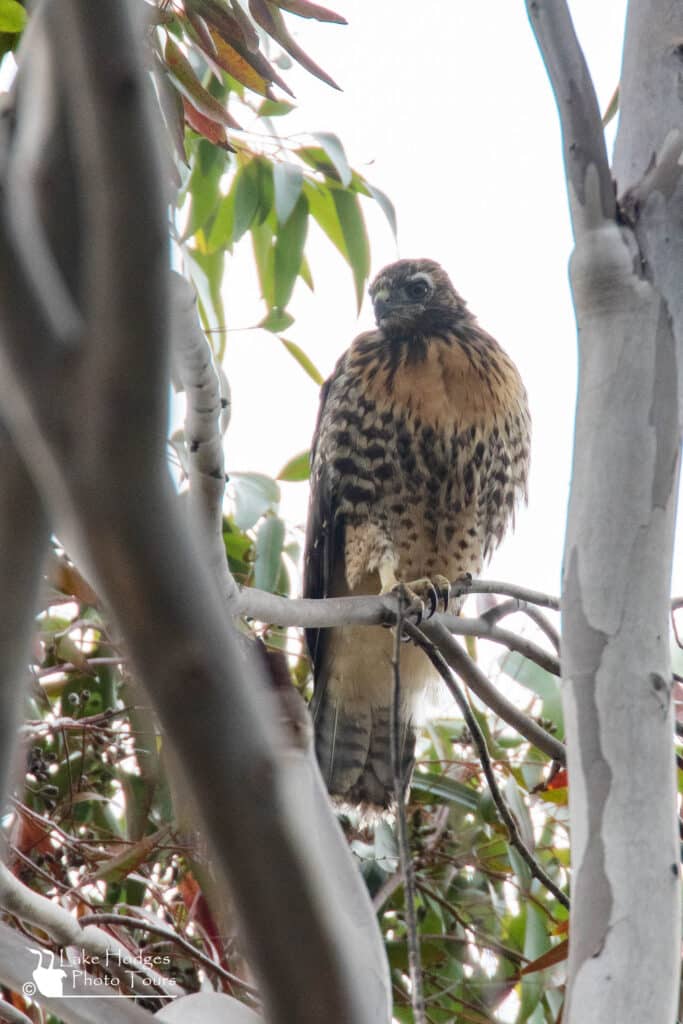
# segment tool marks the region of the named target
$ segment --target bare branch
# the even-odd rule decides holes
[[[511,598],[494,606],[482,614],[481,618],[493,626],[508,615],[520,612],[524,614],[533,621],[552,643],[558,653],[560,648],[560,639],[559,632],[548,619],[536,608],[525,602]]]
[[[151,1014],[129,999],[93,998],[91,987],[78,978],[66,978],[64,995],[58,996],[41,996],[41,1002],[61,1019],[68,1020],[70,1024],[149,1024]],[[13,991],[20,992],[24,983],[29,979],[36,964],[35,958],[27,949],[25,937],[18,934],[4,922],[0,922],[0,980]],[[39,949],[43,949],[47,960],[50,952],[36,939],[33,944]],[[91,997],[86,1000],[82,998],[86,993]],[[145,991],[149,997],[149,985]],[[130,951],[126,950],[126,956],[130,956]]]
[[[225,473],[221,423],[224,405],[230,399],[221,394],[221,383],[212,358],[211,349],[199,323],[194,289],[180,274],[174,274],[172,284],[173,316],[172,320],[174,361],[186,396],[185,434],[190,488],[190,503],[210,567],[228,611],[232,610],[238,599],[237,585],[229,570],[222,534]]]
[[[17,879],[4,864],[0,863],[0,905],[9,912],[41,929],[63,948],[74,946],[100,958],[105,962],[107,954],[110,971],[124,981],[138,994],[149,994],[149,980],[156,984],[157,974],[132,954],[130,950],[101,929],[90,925],[82,928],[77,917],[55,902],[31,890]],[[167,995],[180,996],[183,990],[171,979],[164,979],[163,992]],[[141,982],[141,978],[149,979],[146,986]]]
[[[108,925],[123,926],[133,929],[138,929],[159,936],[184,949],[189,956],[199,962],[208,970],[227,980],[232,985],[236,985],[253,997],[258,997],[258,990],[238,976],[227,970],[174,930],[161,924],[145,919],[117,913],[96,913],[81,916],[78,921],[83,928],[89,925]]]
[[[486,639],[501,644],[531,660],[553,675],[560,676],[560,661],[534,642],[511,631],[492,625],[487,618],[482,617],[475,619],[462,618],[450,615],[442,615],[440,620],[450,632],[459,635],[468,635]]]
[[[538,863],[526,846],[522,839],[516,822],[501,794],[494,774],[484,736],[464,694],[453,677],[445,660],[435,646],[422,631],[407,621],[404,626],[405,631],[426,654],[441,676],[459,706],[478,753],[489,787],[494,802],[501,818],[508,830],[510,844],[515,848],[528,866],[533,876],[547,888],[563,906],[569,908],[569,899]]]
[[[401,873],[405,883],[405,902],[408,957],[411,985],[411,1003],[416,1024],[425,1024],[426,1019],[422,975],[419,933],[416,910],[416,889],[415,872],[411,854],[406,812],[406,792],[408,781],[403,775],[401,765],[400,737],[401,689],[400,659],[406,597],[405,590],[401,587],[397,596],[398,607],[392,658],[393,682],[390,727],[390,739],[394,794],[396,803],[396,813],[397,833]]]
[[[575,32],[566,0],[526,0],[527,11],[551,81],[558,108],[562,133],[564,158],[575,234],[603,219],[614,220],[616,213],[615,194],[608,161],[600,112],[589,70]],[[589,189],[590,175],[595,183]]]
[[[21,685],[26,676],[26,667],[40,578],[40,572],[48,541],[48,527],[42,503],[9,435],[0,421],[0,479],[2,483],[0,494],[0,707],[0,801],[9,790],[11,762],[17,733]]]
[[[261,621],[282,626],[318,627],[323,628],[341,625],[389,625],[394,623],[396,618],[396,599],[391,595],[318,599],[290,599],[250,588],[242,588],[237,608],[239,614]],[[555,610],[559,610],[559,599],[543,593],[500,581],[472,580],[465,584],[460,578],[452,584],[452,597],[468,594],[497,594]],[[477,621],[460,618],[459,622]]]

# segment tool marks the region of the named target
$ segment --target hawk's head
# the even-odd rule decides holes
[[[469,316],[464,301],[455,290],[448,276],[437,262],[427,259],[403,259],[389,265],[382,269],[371,284],[369,292],[373,305],[377,325],[389,336],[423,335],[453,326],[455,322]]]

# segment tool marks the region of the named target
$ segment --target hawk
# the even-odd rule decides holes
[[[434,588],[448,603],[448,583],[467,573],[476,574],[503,536],[520,499],[526,499],[530,443],[530,421],[526,393],[517,369],[498,343],[481,328],[439,264],[429,259],[402,259],[382,269],[369,288],[378,329],[360,334],[342,356],[323,387],[311,455],[311,493],[304,565],[304,595],[317,598],[384,593],[403,583],[413,598],[429,597],[434,610]],[[306,637],[314,671],[313,716],[317,759],[330,793],[350,803],[387,808],[393,801],[390,732],[393,634],[380,626],[345,626],[324,630],[308,629]],[[407,782],[414,766],[416,716],[421,699],[433,680],[434,669],[420,650],[408,645],[401,656],[401,769]]]

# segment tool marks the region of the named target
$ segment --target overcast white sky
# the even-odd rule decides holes
[[[279,123],[289,131],[334,130],[344,140],[351,163],[393,199],[398,213],[398,249],[381,213],[366,203],[374,271],[397,257],[426,256],[440,260],[482,324],[504,345],[517,363],[529,392],[534,428],[529,506],[487,571],[490,575],[553,591],[559,590],[575,399],[576,337],[566,269],[572,245],[555,106],[522,1],[426,0],[339,0],[331,5],[348,18],[349,27],[323,26],[290,17],[300,43],[344,88],[338,94],[295,68],[290,76],[300,111]],[[276,473],[289,457],[309,445],[317,408],[317,389],[275,340],[259,330],[229,334],[226,368],[233,387],[235,413],[227,441],[230,467]],[[373,325],[368,302],[357,319],[351,275],[328,241],[317,238],[312,254],[315,294],[298,285],[291,307],[297,322],[285,333],[309,353],[325,376],[358,331]],[[626,0],[574,0],[571,7],[604,111],[618,80]],[[251,273],[248,241],[235,249],[229,309],[233,328],[255,323],[263,314]],[[301,483],[284,486],[284,514],[303,522],[307,488]]]

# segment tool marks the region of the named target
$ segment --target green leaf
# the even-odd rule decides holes
[[[397,220],[395,208],[392,202],[386,194],[374,186],[369,183],[365,183],[372,197],[380,207],[384,213],[388,221],[395,239],[397,238]]]
[[[541,912],[531,902],[527,902],[525,907],[526,915],[523,954],[528,961],[534,961],[550,948],[550,942]],[[521,1005],[518,1020],[521,1024],[529,1019],[536,1009],[543,993],[543,978],[538,974],[524,976],[521,981]]]
[[[310,475],[310,451],[306,450],[290,459],[282,468],[277,475],[278,480],[293,482],[298,482],[308,480]]]
[[[285,310],[277,307],[273,307],[269,311],[267,315],[259,322],[258,326],[263,329],[276,334],[283,330],[285,330],[294,323],[294,317]]]
[[[300,167],[287,162],[274,164],[273,173],[275,210],[279,224],[284,224],[294,209],[301,194],[303,182],[303,173]]]
[[[220,202],[208,235],[207,245],[210,252],[231,247],[233,241],[235,193],[232,188],[228,194],[224,196]]]
[[[308,199],[310,213],[347,262],[349,261],[349,256],[338,215],[329,189],[306,181],[304,185],[304,191]]]
[[[273,592],[280,573],[280,566],[285,534],[285,524],[278,516],[268,516],[261,525],[257,534],[255,550],[254,577],[254,586],[262,590]]]
[[[235,183],[233,235],[233,240],[238,241],[246,231],[250,228],[259,208],[260,197],[259,180],[259,160],[250,160],[238,173]]]
[[[370,264],[370,253],[368,237],[358,197],[352,194],[338,190],[333,190],[332,196],[341,228],[355,282],[357,303],[359,311],[362,304],[365,285],[369,274]]]
[[[308,203],[305,196],[300,195],[293,210],[277,235],[274,248],[274,271],[275,307],[283,309],[287,306],[293,290],[294,284],[299,274],[308,225]]]
[[[284,116],[295,108],[295,104],[285,101],[278,101],[266,99],[260,105],[257,111],[258,117],[265,117]]]
[[[274,269],[274,257],[273,234],[269,224],[265,222],[261,224],[253,224],[251,230],[253,251],[258,273],[262,296],[269,308],[273,307],[275,298]]]
[[[225,314],[222,295],[222,287],[224,267],[224,250],[213,252],[201,252],[195,249],[185,248],[185,255],[188,261],[192,266],[191,278],[197,290],[201,312],[203,316],[204,326],[213,330],[217,327],[221,329],[225,329]]]
[[[205,225],[220,201],[220,180],[229,164],[230,156],[218,147],[214,146],[205,139],[201,139],[198,144],[196,160],[188,186],[188,191],[191,198],[191,208],[184,237],[189,238]]]
[[[14,33],[22,31],[26,23],[27,14],[25,8],[15,0],[0,0],[0,31],[10,33]]]
[[[479,805],[480,796],[475,790],[447,776],[434,773],[415,772],[412,782],[412,790],[436,797],[448,803],[455,803],[469,811],[476,811]]]
[[[164,57],[167,69],[177,88],[195,108],[199,113],[213,121],[228,127],[235,127],[236,123],[223,104],[206,89],[198,80],[190,62],[171,36],[167,34],[164,52]]]
[[[303,350],[295,343],[280,336],[280,340],[287,350],[317,385],[322,386],[324,382],[324,378],[320,372]]]
[[[556,729],[556,734],[559,739],[564,739],[564,726],[560,684],[560,680],[543,668],[517,652],[510,652],[501,659],[499,663],[503,672],[520,684],[542,698],[542,716],[552,722]]]
[[[350,167],[342,144],[339,138],[335,134],[326,132],[316,132],[311,135],[317,141],[324,151],[335,169],[343,186],[346,188],[351,184],[352,178],[352,172]]]
[[[233,488],[235,504],[234,521],[240,529],[244,530],[252,528],[260,517],[267,512],[276,510],[280,500],[280,490],[276,482],[271,478],[262,474],[254,473],[231,473],[230,480]]]

